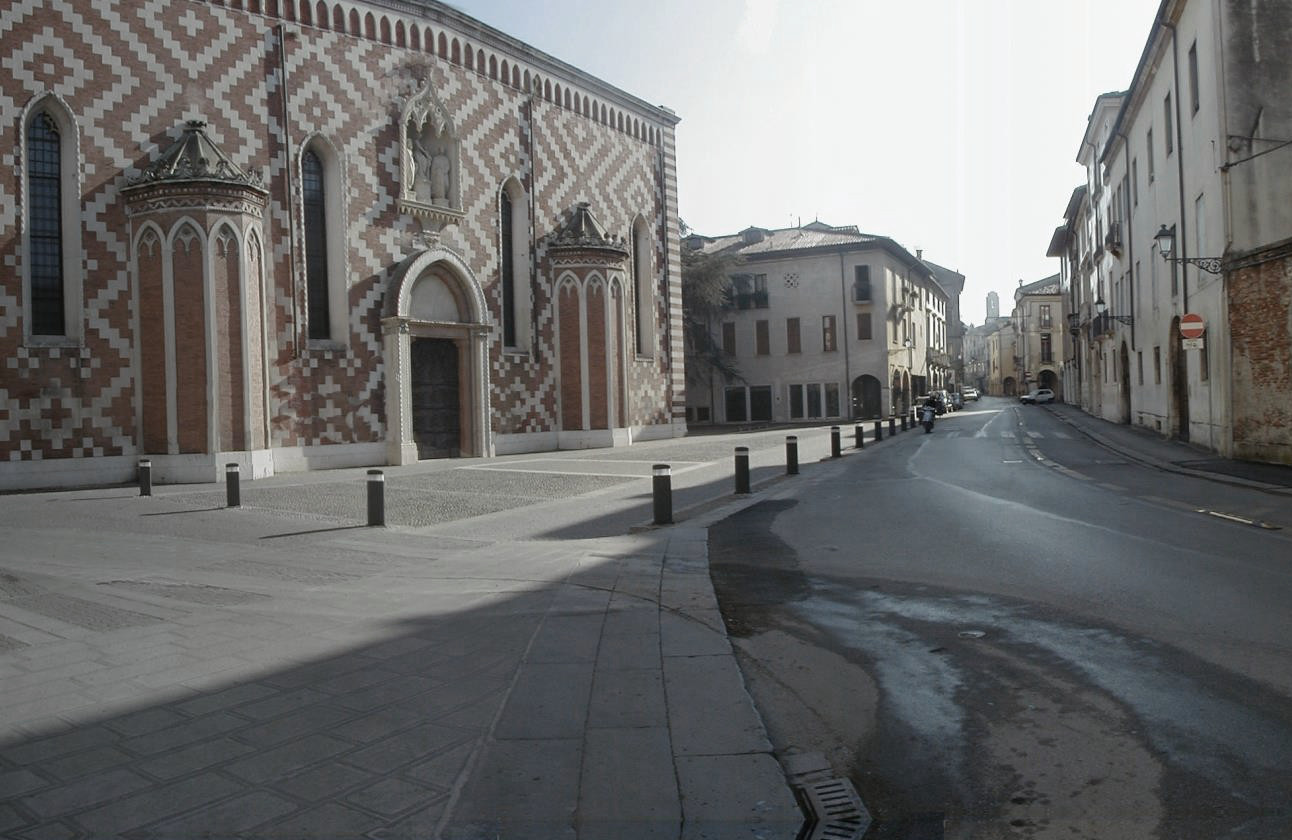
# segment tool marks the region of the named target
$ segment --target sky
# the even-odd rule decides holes
[[[982,323],[988,291],[999,292],[1004,313],[1012,306],[1012,289],[1059,272],[1059,261],[1044,254],[1072,191],[1086,179],[1075,159],[1097,95],[1129,87],[1160,0],[634,0],[449,0],[463,12],[639,97],[677,112],[679,216],[696,232],[717,237],[753,226],[778,229],[818,220],[886,236],[967,278],[960,302],[963,321]]]

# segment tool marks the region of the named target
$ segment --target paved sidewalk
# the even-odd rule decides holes
[[[737,668],[708,577],[706,524],[757,498],[730,496],[732,444],[749,445],[756,484],[784,474],[783,431],[757,436],[688,439],[654,447],[435,464],[387,471],[390,484],[408,489],[402,514],[422,526],[363,528],[361,471],[291,476],[244,485],[242,510],[223,509],[221,487],[163,487],[146,499],[130,488],[8,495],[0,504],[0,836],[31,840],[56,837],[545,838],[792,838],[804,821]],[[650,518],[650,462],[681,464],[677,509],[709,499],[678,526],[627,532]],[[829,454],[828,431],[799,430],[801,462],[808,471]]]
[[[1078,407],[1065,404],[1048,404],[1047,408],[1060,419],[1096,442],[1124,456],[1167,471],[1274,493],[1292,495],[1292,467],[1222,458],[1207,450],[1164,437],[1145,428],[1115,423],[1087,414]]]

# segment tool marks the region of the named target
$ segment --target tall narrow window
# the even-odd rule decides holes
[[[868,340],[873,338],[871,313],[865,312],[857,313],[857,336],[858,340]]]
[[[1052,350],[1052,341],[1051,334],[1044,332],[1041,336],[1041,361],[1044,363],[1052,363],[1054,360]]]
[[[61,141],[57,126],[49,114],[41,112],[31,121],[28,133],[28,215],[30,239],[31,334],[36,335],[65,335],[63,266]]]
[[[734,322],[725,322],[722,326],[722,336],[723,350],[727,355],[736,356],[736,335]]]
[[[755,354],[761,356],[770,355],[769,322],[763,318],[755,322]]]
[[[1164,142],[1166,153],[1168,157],[1173,151],[1174,146],[1173,135],[1173,119],[1171,97],[1170,91],[1165,95],[1164,106],[1165,134]]]
[[[1188,52],[1187,61],[1192,113],[1196,113],[1199,109],[1200,104],[1197,50],[1196,40],[1191,46]]]
[[[516,347],[515,267],[513,248],[512,200],[505,189],[500,193],[501,284],[503,335],[504,347]]]
[[[310,339],[326,340],[331,338],[328,272],[327,219],[323,164],[313,150],[306,150],[302,160],[302,181],[305,239],[305,252],[308,302],[308,335]]]
[[[1154,182],[1155,178],[1154,150],[1153,145],[1153,132],[1150,128],[1146,134],[1146,150],[1147,172],[1147,179],[1150,184]]]
[[[519,180],[513,177],[506,180],[499,191],[498,217],[499,243],[499,273],[498,286],[503,347],[512,352],[528,353],[532,350],[533,297],[531,235],[528,198]]]
[[[853,296],[854,302],[861,303],[867,303],[871,301],[870,266],[866,265],[854,266],[854,273]]]
[[[836,342],[835,319],[835,315],[825,315],[822,319],[823,352],[832,352],[837,349]]]
[[[650,229],[644,219],[639,216],[633,224],[632,233],[633,248],[634,296],[637,355],[652,356],[656,348],[656,301]]]
[[[786,323],[787,345],[787,354],[796,354],[801,353],[801,340],[800,319],[796,317],[794,318],[787,318]]]

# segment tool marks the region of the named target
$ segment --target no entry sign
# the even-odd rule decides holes
[[[1201,338],[1205,332],[1205,321],[1201,316],[1195,313],[1187,313],[1181,317],[1180,324],[1180,334],[1182,338],[1189,339]]]

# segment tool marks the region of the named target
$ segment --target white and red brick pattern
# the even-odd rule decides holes
[[[653,229],[659,350],[649,359],[629,358],[623,419],[628,426],[680,423],[683,389],[674,152],[671,115],[532,51],[513,56],[508,40],[432,1],[416,16],[367,2],[144,0],[14,0],[0,10],[0,357],[0,462],[141,454],[157,443],[152,428],[165,414],[151,384],[159,370],[137,368],[140,358],[155,358],[159,314],[132,304],[156,279],[148,265],[160,243],[145,243],[133,268],[129,222],[120,190],[180,134],[187,119],[206,120],[208,134],[243,171],[261,173],[270,192],[263,225],[267,312],[242,313],[228,289],[244,280],[225,268],[216,323],[225,327],[237,320],[269,335],[267,381],[269,441],[255,441],[257,418],[246,424],[242,399],[231,395],[245,365],[238,346],[223,341],[215,390],[234,404],[209,411],[202,317],[177,310],[181,330],[176,346],[182,452],[251,433],[253,446],[277,448],[380,442],[387,436],[380,318],[393,269],[416,250],[417,223],[398,208],[400,157],[398,122],[401,105],[428,80],[454,120],[461,149],[461,223],[443,233],[482,284],[494,324],[500,322],[498,190],[512,176],[529,192],[536,264],[533,353],[504,353],[497,329],[488,344],[492,433],[527,434],[560,431],[556,279],[548,273],[545,242],[578,201],[588,201],[610,234],[627,238],[639,214]],[[56,94],[75,120],[81,156],[82,339],[49,348],[23,338],[21,116],[36,96]],[[349,280],[349,339],[339,347],[312,347],[304,338],[305,299],[300,238],[300,194],[285,199],[302,147],[315,135],[327,139],[341,162]],[[280,37],[285,44],[287,134],[284,138]],[[202,249],[227,247],[202,231]],[[623,346],[634,346],[628,317]]]

